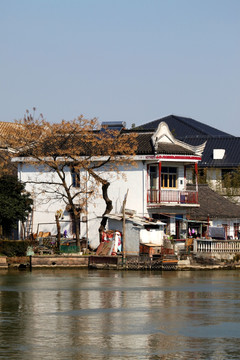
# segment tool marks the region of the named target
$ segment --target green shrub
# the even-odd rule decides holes
[[[31,245],[31,243],[30,241],[12,240],[0,240],[0,254],[3,255],[10,257],[19,256],[26,256],[27,247]]]

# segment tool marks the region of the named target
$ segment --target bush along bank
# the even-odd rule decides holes
[[[9,257],[19,257],[26,256],[27,249],[32,243],[31,241],[23,240],[25,241],[19,240],[0,240],[0,255],[3,255]]]

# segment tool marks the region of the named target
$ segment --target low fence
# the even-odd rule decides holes
[[[194,244],[193,249],[194,253],[206,253],[214,255],[217,254],[235,254],[240,253],[240,240],[218,240],[198,239],[194,239]]]
[[[80,251],[80,247],[75,245],[60,245],[60,253],[61,253],[65,254],[64,253],[68,254],[79,253]]]

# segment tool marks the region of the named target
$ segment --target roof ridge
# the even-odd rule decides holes
[[[204,136],[194,135],[186,135],[184,136],[179,136],[178,139],[197,139],[195,138],[199,139],[203,139],[207,140],[214,139],[227,139],[225,140],[232,139],[230,140],[236,139],[240,139],[240,137],[237,137],[233,135],[208,135]]]
[[[212,135],[207,134],[207,132],[202,130],[199,126],[195,126],[193,125],[188,123],[185,119],[189,119],[197,123],[198,123],[198,121],[192,118],[186,117],[181,117],[176,115],[172,115],[174,118],[183,123],[191,128],[196,130],[197,129],[200,133],[205,134],[205,135],[210,137]],[[203,123],[203,124],[216,130],[219,130],[208,125]]]
[[[153,123],[157,121],[160,121],[158,122],[162,121],[161,117],[160,119],[156,119],[141,125],[139,125],[132,129],[141,129],[143,125],[144,126],[147,124],[148,125]],[[148,130],[151,129],[155,129],[153,128],[148,128]]]
[[[212,137],[220,137],[224,136],[228,137],[233,137],[235,136],[224,131],[210,125],[206,124],[194,119],[191,117],[187,117],[174,114],[172,114],[156,119],[144,124],[140,125],[134,128],[140,129],[142,128],[155,129],[160,122],[164,121],[167,123],[172,120],[176,122],[176,126],[177,126],[177,122],[181,128],[182,124],[188,128],[190,132],[193,131],[197,133],[198,133],[198,137],[204,136],[209,138]]]
[[[16,122],[6,121],[0,121],[0,124],[18,124]]]
[[[127,133],[152,133],[150,134],[154,133],[154,129],[141,129],[140,127],[138,128],[130,129],[126,129],[122,130],[122,132]]]

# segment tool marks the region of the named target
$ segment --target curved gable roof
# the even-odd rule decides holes
[[[138,132],[137,140],[138,144],[138,149],[137,154],[171,154],[175,155],[179,154],[184,155],[201,155],[203,150],[205,146],[205,142],[199,145],[195,146],[179,140],[174,137],[169,128],[167,124],[163,121],[158,124],[158,128],[154,131],[144,132]],[[133,129],[134,133],[136,131]]]

